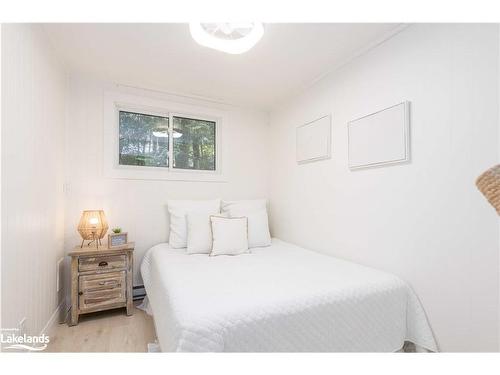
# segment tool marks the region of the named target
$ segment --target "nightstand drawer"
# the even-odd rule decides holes
[[[90,275],[84,275],[80,276],[79,285],[79,291],[85,293],[94,292],[102,290],[109,290],[124,287],[126,278],[125,271],[121,271],[119,272],[111,272],[102,274]]]
[[[122,269],[126,268],[126,255],[113,255],[109,256],[87,257],[81,257],[79,260],[79,271],[97,271],[101,270]]]
[[[113,305],[119,303],[125,303],[126,299],[125,290],[120,288],[114,290],[85,293],[79,297],[79,309],[84,312],[88,309],[104,308],[109,305]]]
[[[124,303],[126,300],[126,290],[125,286],[126,280],[126,276],[125,271],[102,274],[81,276],[79,277],[79,307],[81,310],[98,308],[119,303]]]

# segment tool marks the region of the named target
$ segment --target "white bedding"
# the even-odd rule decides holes
[[[203,254],[187,255],[184,249],[172,249],[166,244],[156,245],[148,251],[141,265],[141,271],[154,318],[157,334],[162,351],[268,352],[326,352],[390,352],[400,350],[406,340],[431,351],[437,351],[437,347],[423,310],[416,296],[405,282],[390,274],[297,247],[274,238],[271,247],[253,249],[251,254],[209,257]]]

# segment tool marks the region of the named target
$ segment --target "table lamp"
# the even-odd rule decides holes
[[[95,242],[96,247],[102,246],[101,240],[105,235],[108,229],[107,221],[103,210],[84,210],[82,214],[78,227],[78,231],[82,237],[82,241],[81,248],[83,247],[85,240],[89,241],[87,246],[91,246]]]
[[[479,176],[476,181],[476,184],[479,190],[481,191],[488,201],[495,209],[500,216],[500,164],[489,169]]]

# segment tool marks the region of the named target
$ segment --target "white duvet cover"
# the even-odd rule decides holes
[[[156,245],[148,251],[141,265],[141,271],[154,318],[157,334],[162,351],[265,352],[390,352],[400,350],[406,340],[431,351],[438,350],[423,310],[416,296],[405,282],[393,275],[298,247],[273,238],[272,247],[252,249],[252,254],[210,257],[204,254],[187,255],[184,249],[172,249],[166,244]]]

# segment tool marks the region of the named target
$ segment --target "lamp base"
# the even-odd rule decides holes
[[[90,240],[86,240],[88,241],[86,245],[88,247],[92,247],[95,242],[95,248],[99,249],[99,246],[102,246],[101,239],[94,239]],[[86,239],[82,239],[82,242],[80,248],[83,248],[85,244]]]

